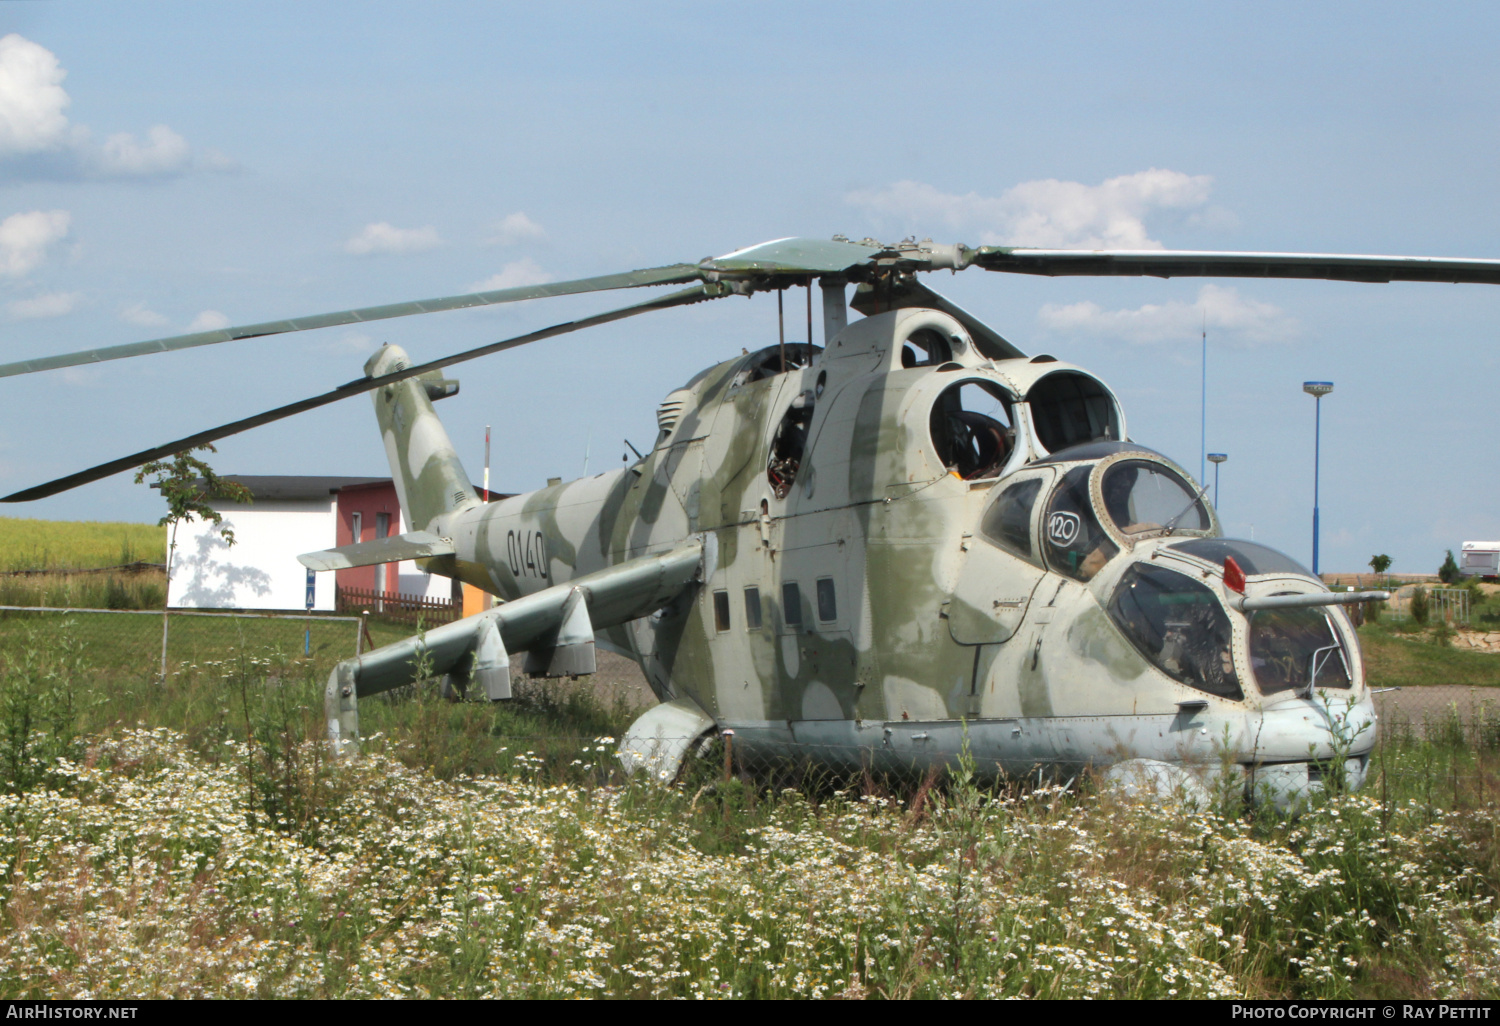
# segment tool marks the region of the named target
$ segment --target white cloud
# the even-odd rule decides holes
[[[490,237],[486,240],[489,244],[503,246],[512,246],[527,242],[538,242],[544,240],[546,236],[544,229],[521,211],[509,215],[496,225]]]
[[[906,179],[880,189],[859,190],[845,197],[880,220],[895,222],[901,230],[927,234],[937,225],[953,230],[977,230],[980,244],[1079,248],[1160,249],[1162,244],[1149,236],[1145,221],[1150,214],[1164,210],[1189,211],[1206,205],[1213,178],[1156,168],[1107,180],[1096,186],[1052,179],[1023,182],[995,198],[972,192],[962,195],[945,193],[927,184]]]
[[[68,212],[60,210],[36,211],[14,214],[0,222],[0,275],[15,277],[27,274],[45,259],[49,250],[67,234],[71,220]]]
[[[71,101],[62,83],[67,74],[51,51],[15,33],[0,38],[0,160],[19,161],[20,174],[41,177],[139,178],[179,174],[192,170],[223,171],[234,170],[234,161],[214,149],[196,155],[183,137],[165,125],[152,126],[143,141],[127,131],[109,135],[102,146],[92,144],[88,127],[70,124],[65,112]]]
[[[386,222],[368,224],[361,232],[347,240],[344,246],[345,252],[356,255],[416,253],[432,249],[440,245],[441,241],[435,228],[429,226],[413,229],[399,229]]]
[[[17,319],[36,319],[62,316],[72,312],[82,298],[81,293],[56,292],[42,294],[29,299],[13,301],[7,307],[10,317]]]
[[[35,153],[55,148],[64,141],[68,133],[68,121],[65,112],[70,100],[61,84],[66,74],[53,54],[43,47],[12,32],[0,39],[0,155]]]
[[[1242,297],[1235,288],[1204,284],[1193,304],[1180,301],[1144,305],[1136,309],[1106,310],[1090,301],[1066,305],[1049,304],[1041,308],[1037,317],[1043,328],[1058,333],[1120,339],[1136,344],[1152,344],[1196,338],[1206,325],[1211,337],[1239,345],[1258,345],[1290,342],[1301,330],[1296,320],[1272,304]]]
[[[179,173],[191,163],[191,151],[185,139],[165,125],[156,125],[149,130],[146,142],[139,142],[132,133],[116,133],[107,139],[97,158],[99,168],[105,175],[126,177],[149,176]]]
[[[168,318],[147,308],[144,302],[139,302],[128,307],[122,308],[119,313],[120,319],[135,325],[149,328],[160,327],[169,323]]]
[[[554,280],[552,275],[545,272],[531,258],[525,258],[505,264],[501,271],[482,281],[467,286],[469,292],[484,292],[546,283]]]
[[[204,310],[197,315],[188,327],[188,332],[197,332],[210,331],[224,328],[230,325],[230,319],[221,312],[213,310]]]

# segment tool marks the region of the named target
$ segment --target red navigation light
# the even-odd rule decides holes
[[[1225,556],[1223,580],[1225,588],[1243,595],[1246,587],[1246,575],[1232,556]]]

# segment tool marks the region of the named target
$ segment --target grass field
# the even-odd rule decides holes
[[[429,683],[361,704],[363,725],[373,737],[356,763],[330,765],[322,738],[321,691],[329,665],[353,649],[351,625],[315,622],[313,657],[303,658],[300,621],[173,619],[182,643],[166,683],[151,681],[158,618],[93,615],[37,634],[37,616],[0,618],[0,957],[0,998],[505,996],[748,997],[1500,997],[1500,754],[1500,738],[1468,726],[1383,738],[1363,793],[1327,796],[1294,820],[1249,810],[1227,795],[1212,809],[1133,804],[1085,779],[1072,786],[981,790],[962,767],[946,781],[842,786],[821,777],[724,779],[717,757],[693,765],[679,788],[622,779],[612,745],[634,713],[623,691],[602,702],[586,684],[533,684],[511,703],[446,703]],[[1422,677],[1442,649],[1397,637]],[[145,651],[148,671],[100,642],[107,619],[118,651]],[[377,625],[378,643],[402,632]]]
[[[1432,632],[1396,631],[1385,623],[1365,624],[1359,631],[1361,648],[1364,655],[1368,682],[1373,687],[1415,686],[1445,684],[1490,687],[1500,686],[1500,654],[1479,652],[1446,646],[1439,642]]]
[[[70,522],[0,517],[0,571],[39,569],[76,569],[112,566],[139,561],[162,563],[165,559],[165,529],[154,524],[114,522]]]

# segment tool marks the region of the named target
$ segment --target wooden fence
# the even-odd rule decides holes
[[[356,588],[340,587],[336,589],[336,608],[339,613],[360,613],[367,610],[373,615],[395,622],[417,625],[419,617],[423,626],[429,627],[451,622],[462,617],[462,607],[449,600],[438,600],[417,596],[403,595]]]

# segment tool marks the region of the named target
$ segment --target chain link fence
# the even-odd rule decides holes
[[[169,678],[185,673],[202,672],[243,659],[276,656],[326,676],[338,661],[410,633],[410,629],[381,623],[369,624],[360,616],[341,616],[172,611],[167,619],[166,672]],[[163,615],[160,611],[117,610],[0,606],[0,658],[15,656],[46,641],[49,636],[64,633],[83,645],[88,667],[100,682],[153,680],[162,677]]]
[[[1419,738],[1448,740],[1479,748],[1500,748],[1500,688],[1454,685],[1421,685],[1373,689],[1380,731],[1388,739]]]

